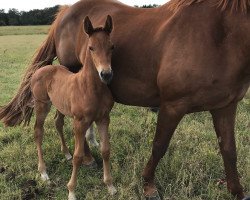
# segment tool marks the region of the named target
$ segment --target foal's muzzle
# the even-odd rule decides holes
[[[100,73],[100,77],[103,82],[107,84],[109,84],[111,81],[113,77],[113,73],[112,69],[108,70],[102,70]]]

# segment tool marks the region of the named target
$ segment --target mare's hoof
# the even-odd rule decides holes
[[[89,141],[89,145],[94,148],[98,148],[99,147],[99,143],[95,140],[93,141]]]
[[[250,196],[248,197],[246,197],[241,200],[250,200]]]
[[[84,167],[92,169],[96,169],[98,165],[97,164],[95,160],[93,160],[93,161],[87,164],[83,163]]]
[[[159,195],[158,191],[155,192],[155,193],[150,196],[149,195],[145,195],[145,200],[161,200],[160,196]]]
[[[72,156],[70,153],[66,153],[65,156],[66,160],[68,161],[72,160],[73,157]]]

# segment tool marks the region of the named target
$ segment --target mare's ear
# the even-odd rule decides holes
[[[84,20],[84,31],[89,35],[91,35],[94,31],[93,25],[92,24],[88,16],[86,16]]]
[[[113,29],[113,26],[112,17],[109,15],[108,14],[104,28],[104,32],[105,31],[110,34],[111,33]]]

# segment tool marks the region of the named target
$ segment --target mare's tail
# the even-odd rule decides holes
[[[30,121],[33,111],[34,103],[31,90],[30,83],[31,78],[35,71],[40,68],[47,65],[51,64],[56,56],[56,50],[54,36],[55,29],[59,20],[65,11],[69,7],[65,6],[60,9],[57,15],[56,19],[52,25],[46,39],[38,50],[27,70],[24,76],[20,86],[17,93],[9,103],[0,109],[0,120],[7,126],[11,126],[20,125],[23,121],[24,125],[28,125]]]

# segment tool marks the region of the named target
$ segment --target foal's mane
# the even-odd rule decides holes
[[[93,33],[100,32],[104,32],[102,31],[106,32],[103,27],[97,27],[93,29]]]
[[[207,1],[211,2],[211,5],[216,6],[216,7],[221,9],[221,11],[224,11],[228,9],[233,13],[234,12],[241,12],[246,14],[248,11],[249,6],[250,8],[250,0],[171,0],[168,5],[169,8],[173,11],[175,11],[182,7],[188,6],[193,4],[202,2]]]

